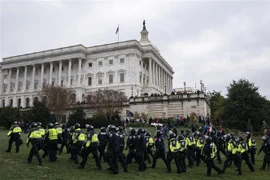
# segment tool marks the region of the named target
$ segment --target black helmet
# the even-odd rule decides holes
[[[48,126],[48,128],[53,128],[54,126],[54,124],[53,123],[49,123]]]
[[[32,128],[38,127],[38,124],[36,122],[32,122],[31,125]]]
[[[156,135],[158,137],[160,137],[162,133],[160,130],[157,130]]]
[[[178,141],[184,140],[184,136],[183,135],[179,135],[181,136],[178,136]]]
[[[57,122],[54,123],[55,127],[56,126],[60,124]]]
[[[65,129],[67,127],[65,123],[62,124],[62,129]]]
[[[177,136],[173,133],[172,132],[169,136],[169,139],[175,138]]]
[[[109,131],[116,131],[116,127],[113,125],[111,125],[109,129],[111,130]]]
[[[151,133],[150,132],[146,132],[145,136],[150,137],[151,135]]]
[[[133,135],[137,132],[136,131],[133,127],[130,132],[131,135]]]
[[[262,137],[262,139],[264,142],[268,142],[269,140],[269,136],[266,135]]]
[[[251,133],[250,132],[246,132],[246,137],[249,138],[251,137]]]
[[[188,136],[190,134],[190,130],[186,130],[186,135]]]
[[[139,134],[144,133],[144,129],[142,128],[140,128],[137,130],[137,134]]]
[[[206,143],[208,144],[212,143],[212,138],[210,137],[206,137]]]
[[[94,131],[94,126],[90,125],[87,127],[87,131],[89,132],[90,131]]]
[[[76,129],[80,128],[80,124],[78,123],[77,122],[74,126],[75,130]]]
[[[17,121],[13,121],[12,124],[13,125],[17,125],[19,123]]]
[[[229,135],[224,135],[224,137],[226,140],[227,142],[232,139],[232,138],[231,134],[227,134]],[[225,136],[226,136],[227,137],[225,137]]]
[[[216,132],[212,130],[210,132],[210,136],[216,135],[215,134]]]
[[[222,135],[220,131],[217,131],[217,137],[221,137],[221,135]]]
[[[43,125],[42,124],[41,122],[37,122],[37,123],[39,127]]]
[[[124,127],[120,126],[118,127],[120,132],[123,132],[123,128]]]
[[[184,130],[182,130],[181,129],[180,134],[184,134]]]
[[[106,132],[106,128],[105,127],[101,127],[101,132]]]

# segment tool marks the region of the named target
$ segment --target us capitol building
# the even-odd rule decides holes
[[[192,111],[205,116],[210,113],[209,104],[204,92],[196,93],[188,93],[173,95],[164,95],[166,93],[170,94],[173,89],[173,76],[174,72],[172,68],[161,55],[159,51],[148,39],[148,33],[144,21],[140,41],[132,40],[108,44],[89,47],[78,45],[48,50],[4,58],[0,64],[0,107],[8,106],[24,108],[28,108],[32,106],[35,99],[40,99],[39,94],[44,84],[52,84],[71,88],[74,92],[71,104],[69,109],[72,110],[75,103],[85,101],[88,93],[100,89],[112,89],[123,92],[129,97],[129,101],[122,109],[121,116],[125,116],[126,111],[145,113],[152,117],[163,117],[184,116],[189,115]],[[157,97],[150,96],[152,94],[164,94]],[[142,96],[147,92],[149,96]],[[86,113],[91,116],[91,113]]]
[[[140,95],[146,93],[164,93],[166,85],[166,92],[171,92],[173,87],[172,81],[174,72],[172,68],[160,54],[159,50],[148,40],[148,33],[144,23],[140,41],[132,40],[108,44],[89,47],[78,45],[55,49],[48,50],[4,58],[1,63],[1,84],[0,93],[1,107],[6,106],[20,107],[25,108],[33,105],[34,98],[38,98],[38,93],[44,84],[53,84],[70,88],[75,91],[76,101],[84,101],[88,92],[106,88],[121,91],[125,93],[128,98],[134,93],[134,95]]]

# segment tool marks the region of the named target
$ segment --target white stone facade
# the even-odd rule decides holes
[[[173,88],[172,82],[174,73],[171,67],[160,54],[158,50],[148,39],[148,32],[144,28],[141,33],[142,37],[140,42],[133,40],[90,47],[86,47],[82,45],[78,45],[44,51],[5,58],[4,57],[0,65],[1,72],[0,77],[1,84],[0,89],[0,107],[7,106],[20,107],[25,108],[33,105],[34,98],[38,98],[38,94],[42,88],[43,84],[53,84],[72,88],[76,94],[76,101],[84,101],[88,92],[106,88],[117,90],[124,92],[128,97],[138,95],[145,93],[160,93],[171,92]]]

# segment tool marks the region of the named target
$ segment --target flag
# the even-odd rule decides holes
[[[119,26],[118,26],[115,33],[116,35],[119,31]]]
[[[126,116],[129,117],[133,117],[134,115],[131,111],[127,110],[126,111]]]

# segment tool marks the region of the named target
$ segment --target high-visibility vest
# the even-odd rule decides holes
[[[180,147],[180,145],[176,139],[174,138],[173,137],[170,141],[170,150],[171,152],[175,152],[179,151]]]
[[[22,129],[18,126],[13,126],[7,134],[7,136],[9,136],[13,133],[21,133],[22,131]]]
[[[49,133],[48,139],[51,140],[57,140],[58,139],[57,134],[58,136],[57,130],[55,128],[52,128],[48,129],[48,135]]]

